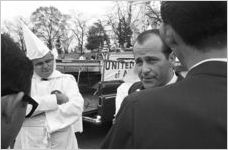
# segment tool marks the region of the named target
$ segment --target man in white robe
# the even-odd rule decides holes
[[[27,51],[27,56],[33,61],[34,69],[34,74],[32,79],[31,92],[31,97],[39,104],[36,110],[31,118],[25,120],[21,129],[16,139],[15,146],[14,148],[19,149],[78,149],[77,138],[76,140],[75,132],[82,132],[82,116],[84,101],[82,96],[79,91],[77,83],[75,79],[72,75],[60,73],[59,71],[55,70],[55,63],[54,56],[46,46],[23,24],[23,29],[24,35]]]

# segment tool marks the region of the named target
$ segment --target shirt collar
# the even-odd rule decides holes
[[[191,67],[190,68],[188,71],[188,72],[192,69],[201,64],[205,62],[212,61],[216,61],[227,62],[227,58],[209,58],[211,59],[206,59],[201,61],[197,63]]]
[[[173,71],[173,76],[170,81],[165,85],[168,85],[174,83],[177,81],[177,77],[175,73]]]

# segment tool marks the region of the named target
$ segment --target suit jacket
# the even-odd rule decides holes
[[[115,102],[115,107],[116,105],[114,117],[116,116],[116,115],[119,111],[121,105],[125,97],[126,97],[130,94],[134,92],[138,92],[145,89],[142,82],[140,81],[133,83],[126,82],[122,84],[117,88],[117,92]],[[172,78],[167,84],[167,85],[169,84],[173,84],[173,83],[181,81],[183,78],[180,74],[176,73],[175,72],[177,79],[178,80],[172,80],[174,79],[174,75]],[[114,120],[112,121],[115,121],[115,117]],[[166,86],[165,84],[164,86]]]
[[[210,61],[201,64],[190,71],[184,80],[164,87],[149,89],[134,93],[128,96],[124,101],[116,118],[116,122],[112,127],[105,139],[101,148],[156,148],[154,149],[163,148],[192,148],[210,148],[214,149],[227,147],[227,62]]]

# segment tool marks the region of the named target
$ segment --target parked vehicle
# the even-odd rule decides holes
[[[60,59],[56,61],[57,66],[57,70],[74,75],[78,83],[80,91],[84,97],[85,103],[84,101],[83,121],[89,122],[96,125],[100,125],[105,123],[112,122],[114,116],[115,110],[115,100],[117,89],[120,84],[124,82],[123,78],[129,70],[133,68],[134,64],[134,58],[132,52],[128,53],[112,53],[104,58],[107,59],[99,60],[60,60]]]
[[[118,53],[114,52],[107,55],[107,53],[103,55],[105,59],[101,60],[57,60],[57,69],[65,73],[69,73],[73,75],[76,79],[78,83],[80,91],[82,94],[85,100],[83,116],[83,120],[94,124],[99,125],[109,122],[112,122],[114,116],[115,110],[115,100],[117,89],[120,84],[124,82],[123,77],[127,74],[129,70],[133,69],[134,63],[134,57],[132,52],[127,52],[123,53],[123,52]],[[174,66],[177,71],[186,74],[186,68],[183,67],[177,59]]]

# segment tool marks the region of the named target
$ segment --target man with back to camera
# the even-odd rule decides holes
[[[116,115],[118,112],[122,102],[126,96],[134,92],[140,91],[144,89],[152,88],[157,87],[168,85],[174,83],[183,79],[184,78],[180,75],[175,73],[174,68],[173,69],[176,56],[172,53],[172,51],[163,41],[160,36],[159,31],[158,29],[153,29],[142,32],[139,36],[138,36],[135,43],[133,48],[136,65],[135,66],[135,73],[136,71],[140,80],[140,81],[133,83],[135,84],[124,83],[117,89],[116,104]]]
[[[24,121],[22,128],[18,135],[16,139],[15,146],[16,149],[76,149],[78,148],[77,140],[74,132],[82,132],[82,117],[83,105],[84,101],[80,93],[75,79],[72,75],[66,74],[61,73],[55,69],[55,59],[52,53],[43,42],[39,39],[22,23],[23,32],[27,51],[27,56],[32,60],[34,68],[34,72],[32,80],[31,92],[31,96],[39,103],[39,105],[31,118]]]
[[[33,72],[33,66],[31,61],[27,58],[23,52],[8,34],[1,34],[1,149],[7,149],[12,142],[13,142],[17,135],[21,127],[25,117],[30,117],[38,105],[30,96],[31,80]],[[32,106],[31,111],[26,114],[26,109],[28,104]]]
[[[110,131],[102,144],[102,148],[176,148],[204,149],[207,148],[215,149],[222,148],[227,148],[227,54],[227,2],[220,1],[164,1],[161,5],[161,14],[163,21],[160,32],[164,40],[174,52],[178,58],[189,70],[185,79],[177,83],[163,87],[150,89],[135,93],[127,97],[124,101],[116,118],[116,122]]]

